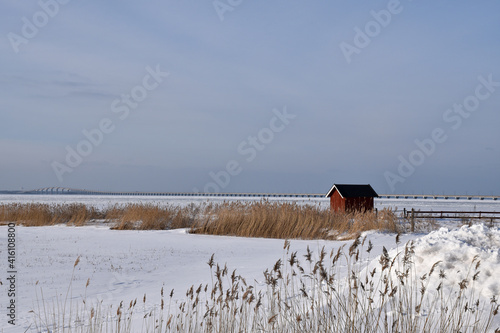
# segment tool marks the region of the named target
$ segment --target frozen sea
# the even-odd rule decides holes
[[[81,203],[102,209],[114,205],[123,205],[131,203],[137,203],[179,206],[183,207],[191,204],[200,205],[211,203],[219,203],[235,201],[251,202],[254,201],[267,200],[271,202],[293,202],[304,205],[317,205],[323,208],[328,208],[329,204],[329,198],[277,197],[270,197],[266,198],[258,197],[230,197],[216,196],[212,197],[208,196],[184,196],[180,197],[168,196],[140,196],[94,195],[0,195],[0,204],[17,203],[35,203],[62,204]],[[417,210],[448,211],[479,211],[500,212],[500,200],[495,201],[490,199],[481,200],[451,199],[430,199],[375,199],[375,207],[380,210],[384,208],[390,208],[397,211],[409,210],[413,209]]]

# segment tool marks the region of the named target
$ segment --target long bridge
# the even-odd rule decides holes
[[[391,194],[389,195],[379,195],[379,198],[390,199],[439,199],[472,200],[499,200],[500,196],[486,195],[433,195],[435,194],[429,195],[424,194],[422,195],[406,195],[408,194],[398,195]]]
[[[189,196],[220,197],[292,197],[315,198],[321,198],[326,196],[322,193],[289,193],[206,193],[184,192],[125,192],[99,191],[60,187],[47,187],[39,189],[24,191],[5,191],[0,193],[9,194],[42,194],[46,195],[50,194],[69,195],[105,195],[128,196]],[[500,196],[488,195],[457,195],[413,194],[380,194],[379,199],[439,199],[462,200],[499,200]]]

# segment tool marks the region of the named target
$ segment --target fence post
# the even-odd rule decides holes
[[[415,229],[414,226],[415,228],[415,212],[414,208],[412,208],[411,213],[411,232],[413,233]]]

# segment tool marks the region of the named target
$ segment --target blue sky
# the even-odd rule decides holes
[[[347,1],[187,1],[108,1],[56,0],[24,1],[6,0],[0,6],[0,111],[0,189],[32,189],[51,185],[101,190],[261,192],[326,192],[333,183],[370,183],[378,193],[500,194],[500,65],[499,1],[373,1],[366,3]]]

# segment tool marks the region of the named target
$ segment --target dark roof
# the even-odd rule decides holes
[[[378,197],[378,195],[369,184],[364,185],[344,184],[334,184],[325,197],[330,197],[334,192],[335,188],[339,193],[343,198],[356,197]]]

